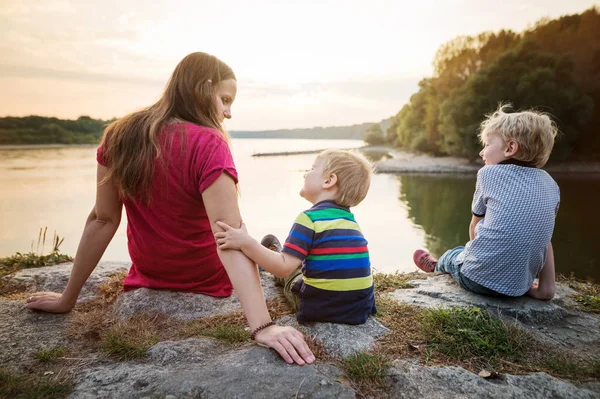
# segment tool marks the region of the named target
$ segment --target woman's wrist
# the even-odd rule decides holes
[[[252,331],[251,336],[251,340],[255,340],[257,335],[262,331],[272,326],[276,325],[276,322],[274,321],[270,321],[268,322],[263,324],[258,327]]]

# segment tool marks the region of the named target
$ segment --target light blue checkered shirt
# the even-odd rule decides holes
[[[484,217],[475,227],[475,238],[466,244],[464,251],[454,261],[463,264],[461,271],[467,278],[497,292],[511,296],[520,296],[526,293],[545,263],[547,248],[550,242],[560,201],[560,192],[557,184],[548,173],[540,169],[512,164],[487,165],[480,169],[477,176],[476,188],[472,204],[473,215]]]

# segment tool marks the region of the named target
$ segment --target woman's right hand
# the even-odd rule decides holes
[[[75,302],[65,300],[65,299],[61,293],[51,292],[39,292],[33,294],[26,299],[27,307],[30,310],[41,311],[51,313],[66,313],[72,310],[75,306]]]
[[[271,348],[277,351],[282,358],[289,364],[295,363],[299,365],[309,364],[315,362],[315,357],[306,343],[302,334],[297,330],[292,327],[274,325],[263,330],[257,333],[255,339],[258,345]]]

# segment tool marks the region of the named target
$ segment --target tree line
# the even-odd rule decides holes
[[[97,144],[101,138],[104,128],[112,121],[94,119],[87,116],[82,116],[75,120],[65,120],[51,117],[33,116],[25,117],[8,117],[0,118],[0,145],[15,144]]]
[[[545,19],[539,21],[531,28],[521,33],[506,30],[482,33],[476,36],[460,36],[442,45],[434,56],[434,76],[420,80],[419,89],[393,118],[390,126],[385,131],[375,125],[366,133],[365,140],[373,144],[388,143],[405,150],[422,152],[438,155],[450,155],[476,159],[481,147],[477,135],[479,126],[486,114],[493,112],[500,103],[511,103],[514,110],[534,109],[551,114],[561,130],[550,161],[578,160],[583,161],[600,159],[600,42],[600,12],[594,7],[580,14],[565,16],[553,20]]]

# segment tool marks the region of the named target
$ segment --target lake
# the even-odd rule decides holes
[[[65,239],[61,247],[62,252],[74,255],[87,217],[94,204],[95,194],[95,146],[45,149],[0,149],[0,257],[32,250],[36,250],[39,227],[48,227],[49,232],[45,248],[46,254],[51,246],[51,237],[54,230]],[[367,240],[374,269],[381,272],[415,271],[412,256],[415,249],[426,248],[438,256],[447,249],[465,243],[468,239],[468,227],[471,216],[470,205],[475,185],[475,174],[410,174],[398,175],[376,174],[367,198],[353,210]],[[242,215],[250,233],[259,240],[266,234],[271,233],[284,240],[297,214],[311,205],[298,194],[303,182],[303,173],[312,165],[315,155],[251,157],[258,152],[298,151],[331,147],[352,148],[363,146],[363,141],[347,140],[232,139],[232,149],[240,177],[240,204]],[[561,204],[553,239],[557,272],[600,281],[600,228],[600,210],[597,204],[600,197],[600,176],[554,175],[561,189]],[[103,260],[129,260],[126,239],[126,218],[103,256]]]

